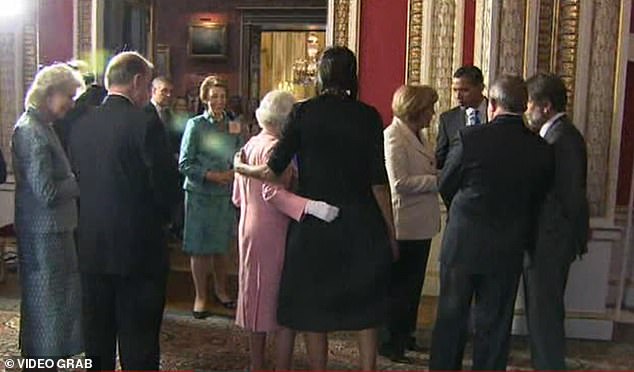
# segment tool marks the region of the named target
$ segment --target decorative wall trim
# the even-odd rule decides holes
[[[463,57],[464,33],[465,11],[465,0],[455,0],[454,23],[454,32],[453,43],[454,47],[453,54],[453,61],[452,72],[456,70],[463,65]]]
[[[524,33],[525,34],[524,53],[524,64],[523,73],[524,77],[529,77],[536,73],[537,69],[537,65],[539,28],[539,2],[530,0],[526,2],[526,9],[525,20],[526,25]]]
[[[526,25],[526,0],[507,0],[502,2],[500,10],[500,29],[505,31],[499,33],[499,52],[496,57],[498,62],[497,75],[503,74],[518,75],[522,75],[524,68],[524,49]]]
[[[537,72],[551,72],[551,67],[552,53],[554,42],[554,37],[553,33],[554,27],[554,11],[555,7],[554,0],[540,0],[539,5],[539,24],[538,33],[537,56]]]
[[[328,19],[327,32],[326,36],[328,45],[337,45],[346,46],[356,54],[358,53],[359,36],[360,26],[359,28],[361,5],[361,0],[328,0]]]
[[[574,98],[576,73],[577,49],[579,18],[579,0],[556,0],[557,8],[557,17],[555,45],[552,51],[554,68],[553,71],[558,75],[562,77],[568,88],[568,111],[573,112],[575,97]]]
[[[410,0],[408,6],[408,20],[407,41],[406,72],[406,83],[421,83],[421,64],[423,45],[422,33],[423,17],[423,0]]]
[[[594,3],[590,1],[580,3],[577,49],[576,74],[574,97],[576,101],[582,103],[573,106],[573,121],[582,134],[586,133],[587,121],[586,123],[588,105],[582,104],[588,101],[589,89],[588,91],[589,83],[590,57],[592,38],[592,33],[594,9]]]
[[[496,77],[498,69],[498,58],[500,39],[500,28],[502,0],[477,0],[476,5],[476,34],[474,60],[476,65],[480,67],[483,73],[485,85],[490,87],[490,84]]]
[[[619,8],[600,0],[594,0],[593,30],[592,37],[590,63],[592,67],[589,71],[589,85],[588,89],[592,94],[585,103],[588,108],[586,138],[588,145],[588,193],[591,216],[613,218],[616,184],[614,175],[618,170],[618,159],[613,158],[618,155],[619,143],[614,141],[615,136],[621,135],[614,132],[620,125],[620,120],[614,121],[615,94],[617,57],[615,52],[619,46],[619,23],[613,20],[619,19]]]

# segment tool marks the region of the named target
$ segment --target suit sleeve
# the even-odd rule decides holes
[[[289,121],[283,131],[281,138],[274,148],[272,153],[267,162],[267,166],[278,176],[282,174],[290,163],[294,155],[298,152],[300,145],[300,133],[299,126],[301,107],[301,103],[295,105],[289,117]]]
[[[16,128],[13,137],[13,149],[17,163],[15,166],[20,166],[23,180],[29,185],[33,193],[38,200],[47,206],[52,206],[59,202],[65,201],[79,197],[79,187],[73,174],[69,173],[66,178],[57,181],[53,176],[53,167],[52,154],[48,147],[48,143],[44,136],[35,132],[32,128],[27,129],[23,128]]]
[[[384,144],[386,164],[386,168],[390,185],[393,190],[400,194],[417,194],[429,192],[433,192],[437,190],[437,177],[434,175],[411,175],[407,173],[408,166],[407,145],[398,140],[394,134],[384,132]]]
[[[447,134],[446,129],[445,115],[440,115],[439,122],[437,138],[436,149],[435,153],[436,159],[436,165],[437,169],[442,169],[446,160],[447,155],[449,150],[449,139]]]
[[[150,169],[150,177],[156,204],[166,221],[169,220],[171,213],[179,198],[178,177],[176,162],[171,154],[167,136],[164,126],[156,114],[148,115],[144,146],[146,155]]]
[[[205,174],[207,170],[203,168],[197,159],[198,147],[197,142],[198,144],[197,132],[195,123],[196,123],[194,119],[188,119],[185,130],[182,138],[180,151],[178,168],[180,172],[192,181],[196,183],[202,184],[204,181]]]
[[[464,148],[462,132],[459,132],[452,145],[444,166],[441,172],[439,182],[439,191],[446,206],[449,207],[453,198],[458,191],[462,180],[463,163],[463,156]]]
[[[586,245],[589,226],[588,208],[586,189],[587,156],[585,143],[581,136],[574,136],[561,136],[560,140],[555,142],[553,146],[555,162],[554,185],[554,190],[558,199],[562,201],[564,216],[570,225],[574,241],[579,253],[584,253],[586,249]]]
[[[7,175],[6,164],[2,153],[0,150],[0,184],[6,182]]]

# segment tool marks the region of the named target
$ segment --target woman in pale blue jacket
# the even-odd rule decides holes
[[[73,98],[84,85],[80,75],[64,64],[56,64],[39,70],[26,96],[25,111],[15,125],[12,138],[13,165],[16,185],[15,198],[15,224],[17,235],[21,296],[20,345],[23,356],[36,357],[61,358],[81,353],[83,349],[81,321],[81,296],[80,279],[73,233],[77,226],[77,199],[79,195],[78,183],[71,171],[68,159],[52,126],[52,122],[63,117],[73,106]]]

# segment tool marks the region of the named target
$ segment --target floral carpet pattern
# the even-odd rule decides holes
[[[234,325],[231,319],[224,317],[212,317],[205,320],[196,320],[187,314],[180,312],[169,311],[165,316],[161,334],[162,359],[161,366],[162,370],[227,371],[245,371],[248,367],[248,356],[246,334]],[[579,370],[625,370],[634,368],[634,327],[628,326],[621,334],[622,341],[605,342],[595,341],[569,340],[568,347],[570,357],[568,361],[569,368]],[[13,301],[0,301],[0,371],[4,370],[4,359],[20,355],[17,344],[19,324],[19,302]],[[329,369],[337,370],[358,369],[356,362],[356,336],[350,332],[339,332],[331,335],[330,342]],[[412,359],[413,364],[398,364],[381,357],[378,361],[378,370],[426,370],[428,363],[428,354],[411,352],[406,355]],[[525,339],[517,337],[513,339],[509,368],[514,370],[531,369]],[[298,369],[307,369],[307,361],[301,335],[296,342],[294,367]],[[429,343],[429,331],[421,331],[419,335],[420,344]],[[465,366],[467,369],[469,356],[465,356]]]

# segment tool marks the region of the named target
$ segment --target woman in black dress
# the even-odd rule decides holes
[[[392,258],[399,254],[395,243],[388,182],[383,151],[383,126],[378,112],[372,107],[356,100],[357,89],[356,58],[348,48],[335,47],[325,50],[319,65],[320,95],[295,106],[288,124],[267,165],[253,166],[244,164],[239,154],[235,155],[235,168],[238,173],[268,181],[276,181],[296,155],[299,169],[299,195],[316,200],[321,200],[340,208],[339,217],[330,223],[325,223],[309,215],[290,225],[278,303],[278,322],[288,328],[307,332],[307,346],[311,369],[327,369],[327,332],[339,330],[358,330],[361,369],[375,369],[377,341],[376,327],[385,322],[387,313],[387,296]]]

